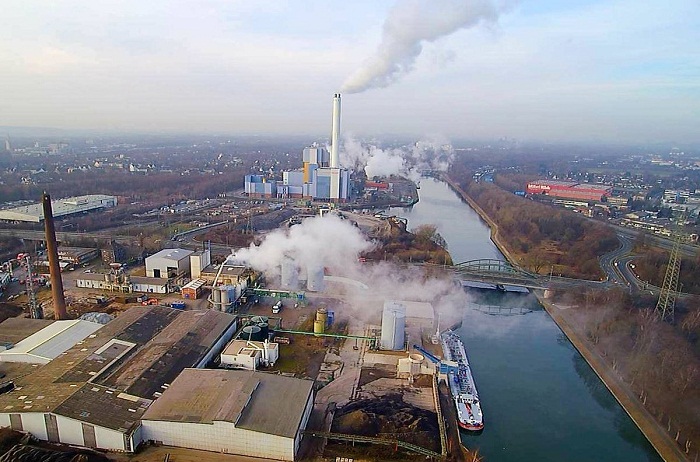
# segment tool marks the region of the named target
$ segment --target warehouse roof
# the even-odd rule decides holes
[[[226,370],[185,369],[163,394],[145,413],[141,419],[148,420],[200,423],[211,423],[215,421],[224,421],[233,423],[236,427],[258,432],[286,437],[294,438],[299,428],[313,385],[313,381],[254,371]]]
[[[232,315],[214,311],[182,311],[156,306],[130,308],[49,363],[16,380],[14,391],[0,395],[0,408],[7,412],[53,412],[85,422],[127,432],[133,430],[156,391],[162,391],[164,383],[171,383],[184,368],[193,366],[201,360],[235,319]]]
[[[82,212],[116,204],[116,197],[112,196],[97,194],[99,195],[90,195],[71,197],[51,201],[53,216],[56,217]],[[43,220],[43,207],[41,203],[18,207],[4,210],[0,210],[0,220],[39,222]]]
[[[176,261],[182,260],[182,259],[187,257],[193,253],[193,251],[184,249],[164,249],[146,258],[147,260],[152,259],[158,258]]]
[[[0,361],[15,362],[24,362],[40,364],[46,364],[66,351],[102,327],[101,324],[80,320],[56,321],[17,343],[10,349],[0,352]]]

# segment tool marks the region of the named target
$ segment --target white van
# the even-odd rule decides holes
[[[282,306],[282,302],[280,299],[272,308],[272,312],[273,314],[277,314],[280,313]]]

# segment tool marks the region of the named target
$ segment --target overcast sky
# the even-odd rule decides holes
[[[420,0],[395,1],[365,0],[233,1],[133,0],[1,0],[0,17],[0,125],[149,131],[180,130],[191,132],[327,134],[330,130],[332,94],[373,56],[382,39],[384,21],[404,3],[419,4]],[[343,96],[342,130],[362,136],[387,133],[416,135],[436,134],[464,138],[514,137],[520,139],[563,140],[699,142],[700,138],[700,2],[696,0],[534,0],[508,4],[508,0],[493,0],[501,14],[425,43],[410,72],[399,74],[392,85]],[[418,26],[409,22],[398,34],[413,34]],[[467,0],[482,7],[491,0]],[[442,1],[424,0],[433,9]]]

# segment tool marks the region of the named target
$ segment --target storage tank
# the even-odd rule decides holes
[[[307,269],[307,290],[315,292],[322,292],[325,286],[324,283],[324,270],[323,266],[309,266]]]
[[[260,322],[256,324],[260,329],[260,337],[263,339],[268,339],[269,337],[269,325],[267,321],[263,321],[265,322]]]
[[[401,350],[404,348],[405,328],[405,307],[399,303],[393,302],[386,302],[384,308],[382,318],[382,324],[380,344],[380,348],[386,350]]]
[[[422,364],[424,360],[424,356],[418,353],[414,353],[409,355],[410,370],[409,371],[410,375],[413,376],[420,374]]]
[[[324,333],[325,329],[325,321],[315,320],[314,323],[314,334],[320,334]]]
[[[324,308],[319,308],[316,313],[316,320],[318,321],[322,321],[324,325],[328,325],[328,313],[326,309]]]
[[[256,325],[248,325],[243,328],[240,337],[242,340],[257,341],[262,341],[261,334],[261,328]]]
[[[214,287],[213,286],[211,296],[213,304],[213,309],[217,310],[221,310],[221,293],[219,289],[220,288]]]
[[[289,290],[296,290],[298,287],[298,268],[296,264],[292,258],[285,256],[282,261],[281,266],[281,288]]]

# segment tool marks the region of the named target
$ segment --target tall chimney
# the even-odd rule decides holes
[[[53,304],[54,306],[54,316],[56,320],[68,319],[64,295],[62,280],[58,257],[57,246],[50,194],[44,192],[42,196],[42,200],[45,228],[45,236],[50,272]]]
[[[334,94],[333,103],[332,134],[331,135],[331,144],[330,167],[333,168],[339,168],[339,147],[340,125],[341,99],[340,93]]]

